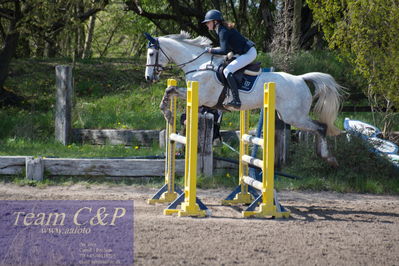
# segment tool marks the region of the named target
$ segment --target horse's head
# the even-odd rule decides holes
[[[155,81],[159,79],[159,75],[165,68],[168,63],[175,63],[175,66],[180,68],[187,72],[186,67],[191,69],[198,69],[199,65],[203,64],[205,60],[210,60],[210,58],[202,57],[202,55],[206,54],[203,48],[209,46],[211,42],[208,38],[200,36],[192,40],[190,34],[183,31],[179,34],[174,34],[156,38],[147,33],[144,34],[148,41],[147,59],[145,77],[147,81]],[[202,59],[197,61],[200,57]]]
[[[145,77],[147,81],[154,81],[159,80],[159,76],[163,69],[167,64],[169,61],[165,54],[160,48],[159,42],[157,38],[152,37],[149,33],[145,33],[146,38],[149,40],[148,44],[147,55],[146,68],[145,73]]]

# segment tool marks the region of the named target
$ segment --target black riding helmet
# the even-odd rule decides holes
[[[222,14],[219,10],[213,9],[207,12],[205,16],[204,21],[201,22],[204,23],[205,23],[209,21],[215,20],[219,21],[223,21],[224,20]]]

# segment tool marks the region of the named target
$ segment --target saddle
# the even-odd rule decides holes
[[[216,73],[217,78],[224,86],[222,91],[219,97],[218,102],[213,108],[221,110],[226,110],[223,105],[223,103],[226,98],[228,85],[227,80],[224,75],[223,71],[228,64],[232,62],[236,58],[229,54],[226,58],[224,62],[218,66]],[[262,73],[261,62],[253,62],[237,71],[233,74],[234,78],[235,78],[239,88],[241,88],[244,81],[246,81],[245,77],[248,76],[255,79],[259,75]]]
[[[239,88],[242,83],[242,80],[244,75],[253,76],[258,76],[262,71],[261,66],[261,62],[253,62],[238,71],[236,71],[233,75],[237,81]],[[233,58],[227,59],[220,65],[219,66],[217,70],[217,77],[220,82],[225,86],[228,86],[227,81],[227,80],[224,75],[223,71],[227,65],[235,59],[235,57],[231,57]]]

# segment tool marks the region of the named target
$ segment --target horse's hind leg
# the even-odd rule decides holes
[[[336,167],[338,167],[338,163],[335,157],[331,155],[331,154],[328,148],[328,145],[326,137],[327,129],[327,125],[318,121],[313,120],[313,123],[317,124],[319,126],[319,130],[316,131],[316,141],[315,146],[316,144],[316,154],[320,157],[324,159],[329,165]]]
[[[165,91],[165,92],[160,104],[160,108],[164,116],[168,123],[171,123],[173,116],[172,112],[169,108],[170,104],[170,100],[172,96],[177,96],[177,97],[185,99],[187,94],[187,89],[185,88],[181,88],[174,86],[169,86]]]
[[[316,151],[317,155],[323,159],[330,165],[336,167],[338,167],[338,163],[335,157],[331,155],[330,150],[329,152],[327,141],[325,135],[324,137],[319,135],[320,134],[316,134]]]
[[[336,159],[329,151],[326,136],[327,129],[327,125],[318,121],[307,119],[306,119],[302,121],[297,121],[291,124],[301,129],[314,132],[316,133],[316,141],[315,145],[316,149],[316,154],[323,159],[330,165],[336,167],[338,167],[338,163]]]

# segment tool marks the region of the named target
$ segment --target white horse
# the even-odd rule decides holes
[[[263,103],[263,83],[268,82],[276,82],[276,109],[281,120],[300,129],[316,132],[316,153],[331,165],[338,166],[336,159],[329,153],[326,136],[334,136],[342,133],[334,124],[341,105],[343,89],[329,74],[314,72],[298,76],[282,72],[263,72],[258,78],[251,91],[240,91],[239,95],[242,103],[240,110],[247,110],[261,108]],[[147,81],[156,81],[168,63],[174,63],[186,73],[186,80],[198,81],[200,85],[199,92],[199,106],[215,107],[224,86],[216,78],[216,69],[224,60],[224,56],[212,55],[204,52],[204,48],[210,46],[211,42],[207,37],[198,37],[193,40],[187,32],[155,38],[145,34],[149,42],[145,75]],[[160,107],[168,122],[171,118],[171,113],[167,109],[171,95],[186,98],[186,88],[174,87],[167,87]],[[318,115],[318,121],[313,120],[308,117],[313,99],[317,99],[313,112]],[[313,97],[305,81],[311,81],[316,89]],[[231,100],[229,95],[225,101]]]

